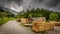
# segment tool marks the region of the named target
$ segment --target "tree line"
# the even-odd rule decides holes
[[[55,13],[55,11],[51,11],[46,9],[40,8],[42,9],[38,8],[34,9],[35,8],[29,10],[28,8],[25,12],[24,10],[18,13],[17,17],[19,18],[23,18],[36,17],[45,17],[47,21],[48,20],[55,21],[59,21],[60,20],[59,16],[60,18],[60,13],[56,11]]]

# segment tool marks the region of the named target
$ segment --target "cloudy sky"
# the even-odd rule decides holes
[[[4,7],[8,8],[18,11],[25,9],[23,10],[34,8],[43,8],[47,9],[52,10],[60,11],[60,0],[0,0],[0,6],[4,6]]]

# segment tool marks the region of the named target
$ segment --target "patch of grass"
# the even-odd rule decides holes
[[[9,18],[9,20],[14,20],[16,18]]]
[[[8,21],[9,21],[9,19],[5,17],[1,19],[0,20],[0,26],[4,24]]]
[[[10,20],[14,20],[14,18],[3,17],[5,18],[1,18],[0,21],[0,26],[4,24]]]

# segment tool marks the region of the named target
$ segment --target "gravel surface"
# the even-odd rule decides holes
[[[11,20],[13,21],[10,21],[5,24],[1,26],[0,27],[0,34],[43,34],[41,33],[36,33],[34,32],[28,27],[21,26],[19,22],[16,22],[16,20]],[[47,31],[47,34],[60,34],[60,26],[55,26],[55,29],[52,31]]]

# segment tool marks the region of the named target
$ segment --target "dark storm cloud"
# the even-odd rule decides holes
[[[21,6],[22,6],[24,10],[34,8],[46,8],[47,9],[60,11],[60,0],[0,0],[0,6],[4,6],[8,8],[12,8],[11,7],[16,9],[19,10]]]
[[[41,8],[41,6],[45,6],[41,3],[45,0],[26,0],[22,1],[26,3],[23,3],[23,6],[24,10],[28,8],[28,9],[33,8]]]
[[[8,8],[9,8],[16,11],[21,11],[19,10],[23,0],[0,0],[0,6],[2,6]]]
[[[40,2],[38,3],[45,1],[43,0],[31,0],[35,2]]]
[[[8,6],[14,4],[20,5],[21,4],[23,0],[0,0],[0,6]]]
[[[60,0],[50,0],[47,5],[50,7],[54,7],[57,6],[58,3],[60,3]]]

